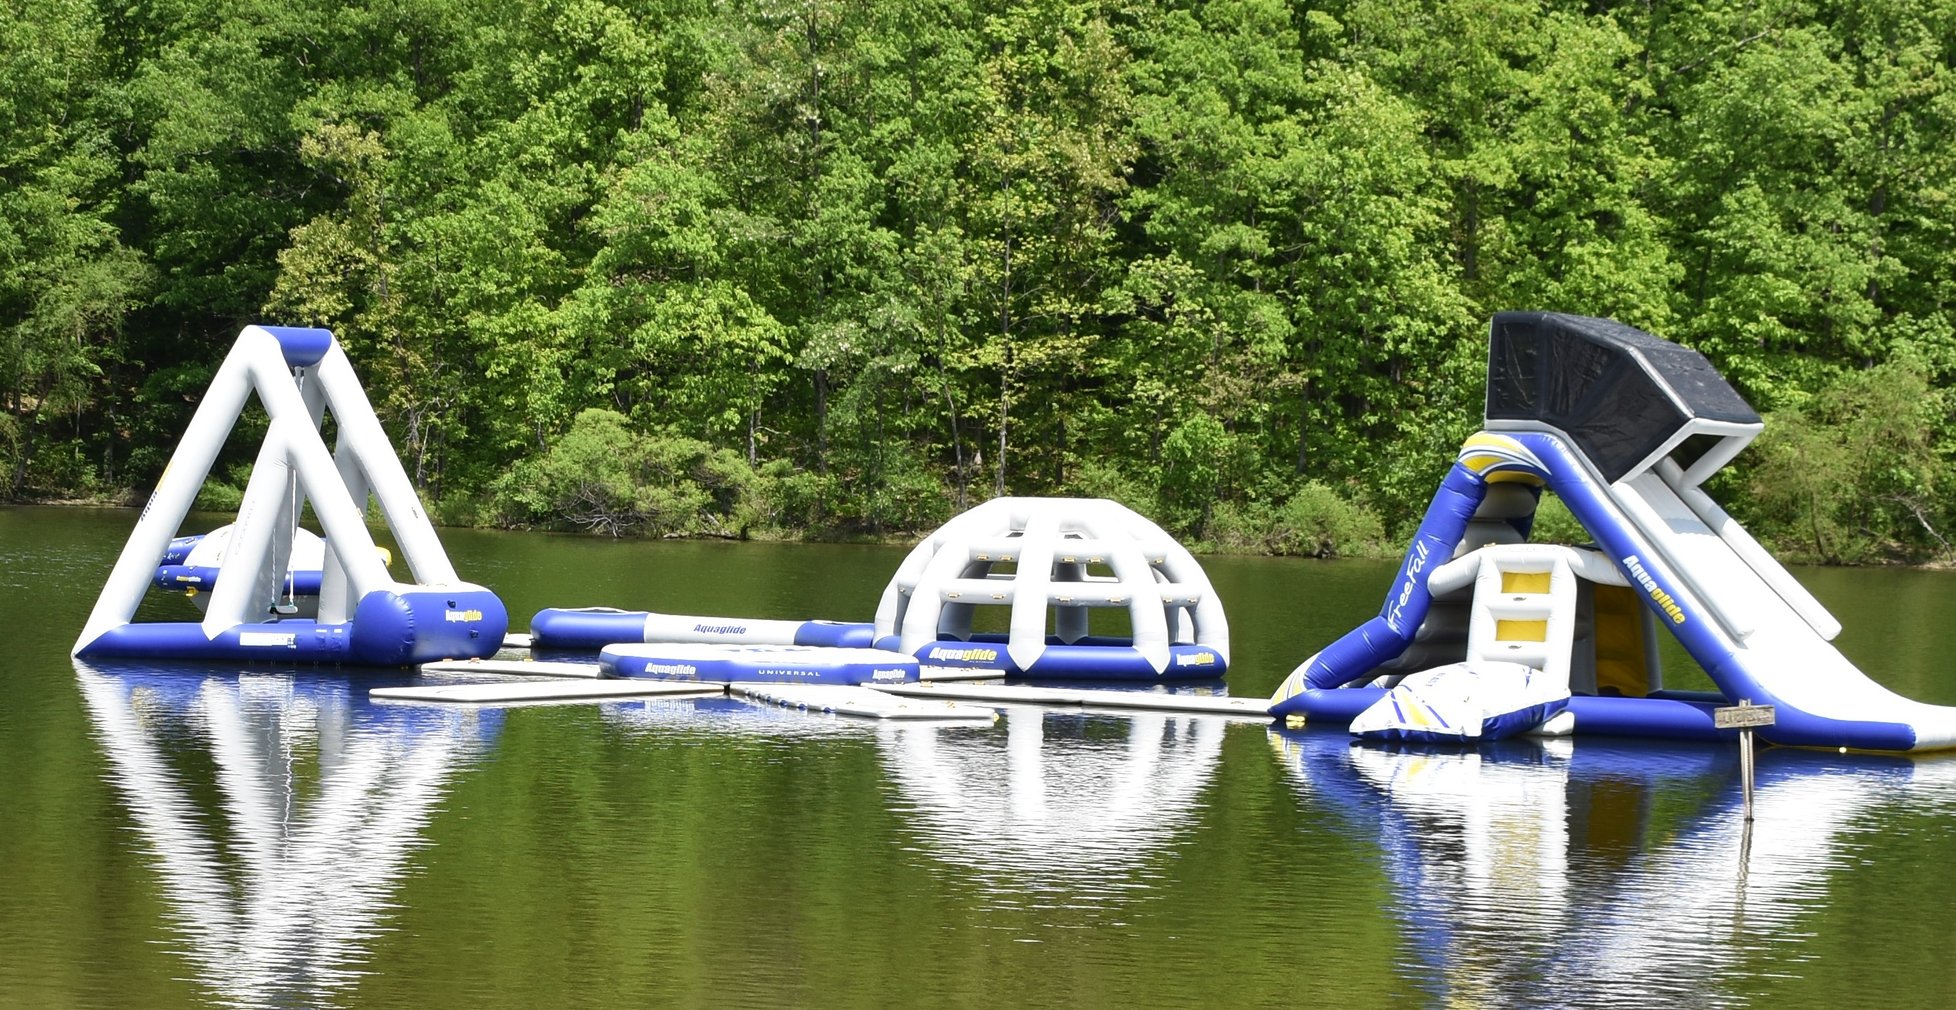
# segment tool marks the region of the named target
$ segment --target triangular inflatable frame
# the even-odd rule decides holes
[[[75,647],[75,655],[271,659],[400,665],[432,659],[491,655],[499,645],[508,621],[501,602],[481,586],[460,582],[342,347],[325,329],[249,326],[244,329],[214,377],[114,568]],[[159,563],[253,392],[270,420],[201,624],[130,624]],[[275,608],[301,507],[309,502],[325,534],[326,548],[317,621],[282,620]],[[364,520],[368,497],[376,499],[412,573],[412,585],[391,579]],[[329,410],[338,428],[338,450],[329,452],[320,429]],[[363,636],[355,615],[377,615]],[[276,631],[250,630],[271,623]]]

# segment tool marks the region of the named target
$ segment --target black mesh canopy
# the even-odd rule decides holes
[[[1492,320],[1485,417],[1489,421],[1540,421],[1567,433],[1597,466],[1606,480],[1615,482],[1695,418],[1745,424],[1758,424],[1759,417],[1699,352],[1612,320],[1545,312],[1503,312]],[[1680,451],[1690,457],[1709,448],[1687,443]]]

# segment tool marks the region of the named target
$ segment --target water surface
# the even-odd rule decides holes
[[[1524,742],[1462,755],[1355,748],[1337,731],[1290,732],[1194,717],[1115,717],[1011,708],[993,728],[888,727],[716,699],[474,711],[373,704],[365,692],[405,673],[72,663],[66,654],[134,517],[118,510],[0,509],[0,602],[12,640],[0,737],[0,1007],[1290,1006],[1945,1007],[1955,1001],[1956,763],[1776,750],[1762,754],[1756,825],[1743,832],[1734,752],[1601,741]],[[459,570],[499,591],[519,621],[541,606],[595,604],[754,617],[867,619],[902,550],[876,547],[636,542],[447,530]],[[1377,610],[1392,565],[1205,557],[1232,624],[1234,693],[1267,694],[1299,659]],[[1927,701],[1956,704],[1956,575],[1884,570],[1798,572],[1843,621],[1842,649],[1885,683]],[[181,600],[156,599],[144,613],[176,617]]]

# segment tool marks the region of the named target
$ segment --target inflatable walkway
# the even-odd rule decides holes
[[[341,347],[325,329],[247,326],[218,370],[98,598],[73,651],[75,656],[404,666],[441,659],[487,657],[499,648],[508,624],[505,608],[493,592],[459,580]],[[248,399],[254,392],[270,420],[233,526],[222,539],[221,562],[193,573],[206,591],[201,622],[131,623],[152,582],[175,586],[181,565],[196,547],[189,539],[173,540]],[[395,582],[365,522],[369,498],[376,500],[412,571],[412,583]],[[298,524],[308,504],[324,531],[324,546],[310,560],[296,556],[314,541]],[[299,616],[299,582],[316,594],[316,617]],[[329,412],[337,430],[337,449],[329,452],[320,430]],[[303,563],[317,564],[317,586],[301,578]]]
[[[1898,696],[1863,674],[1831,644],[1840,624],[1698,486],[1758,435],[1761,420],[1699,353],[1613,321],[1545,313],[1503,313],[1492,324],[1485,431],[1468,440],[1428,510],[1378,616],[1329,645],[1296,669],[1274,695],[1272,714],[1349,722],[1401,675],[1452,661],[1513,660],[1568,678],[1568,722],[1550,731],[1683,738],[1718,738],[1710,710],[1743,701],[1776,707],[1777,722],[1761,736],[1780,744],[1900,751],[1956,748],[1956,708],[1927,705]],[[1596,542],[1590,550],[1525,543],[1540,492],[1556,493]],[[1665,691],[1655,645],[1658,632],[1673,634],[1719,689],[1715,696]]]

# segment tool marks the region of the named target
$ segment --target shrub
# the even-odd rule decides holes
[[[1306,483],[1277,506],[1260,503],[1217,503],[1210,522],[1211,546],[1222,551],[1306,556],[1319,558],[1378,556],[1388,549],[1384,525],[1377,513],[1364,505],[1347,500],[1332,487],[1315,481]]]
[[[614,536],[707,534],[742,536],[761,513],[755,502],[756,475],[737,454],[684,436],[635,434],[622,414],[593,408],[577,415],[568,431],[538,456],[522,461],[493,484],[490,505],[500,525],[572,528]]]
[[[1131,471],[1097,458],[1080,461],[1072,470],[1065,492],[1073,496],[1109,499],[1120,503],[1139,513],[1146,514],[1153,512],[1156,493],[1154,484],[1150,478],[1135,476]]]
[[[196,498],[192,509],[200,511],[235,513],[241,505],[244,487],[248,484],[252,466],[248,463],[238,463],[228,468],[222,476],[214,474],[207,478]]]
[[[1315,481],[1306,483],[1277,510],[1273,539],[1280,553],[1317,557],[1360,556],[1377,553],[1384,547],[1385,531],[1383,522],[1376,512],[1362,504],[1349,501],[1327,485]]]
[[[1754,450],[1756,460],[1745,483],[1748,494],[1734,505],[1778,548],[1792,555],[1830,563],[1856,563],[1893,557],[1912,558],[1951,553],[1943,532],[1949,520],[1937,488],[1947,484],[1946,465],[1936,444],[1935,428],[1944,399],[1920,370],[1903,363],[1890,363],[1844,375],[1815,393],[1803,406],[1773,412]]]
[[[751,504],[758,526],[780,529],[808,529],[824,521],[828,502],[835,492],[835,482],[832,477],[803,470],[786,460],[772,460],[762,464],[757,472]]]
[[[1232,437],[1220,422],[1206,414],[1196,413],[1169,432],[1162,445],[1162,464],[1158,495],[1158,509],[1163,525],[1172,532],[1183,533],[1199,539],[1204,537],[1234,448]]]

